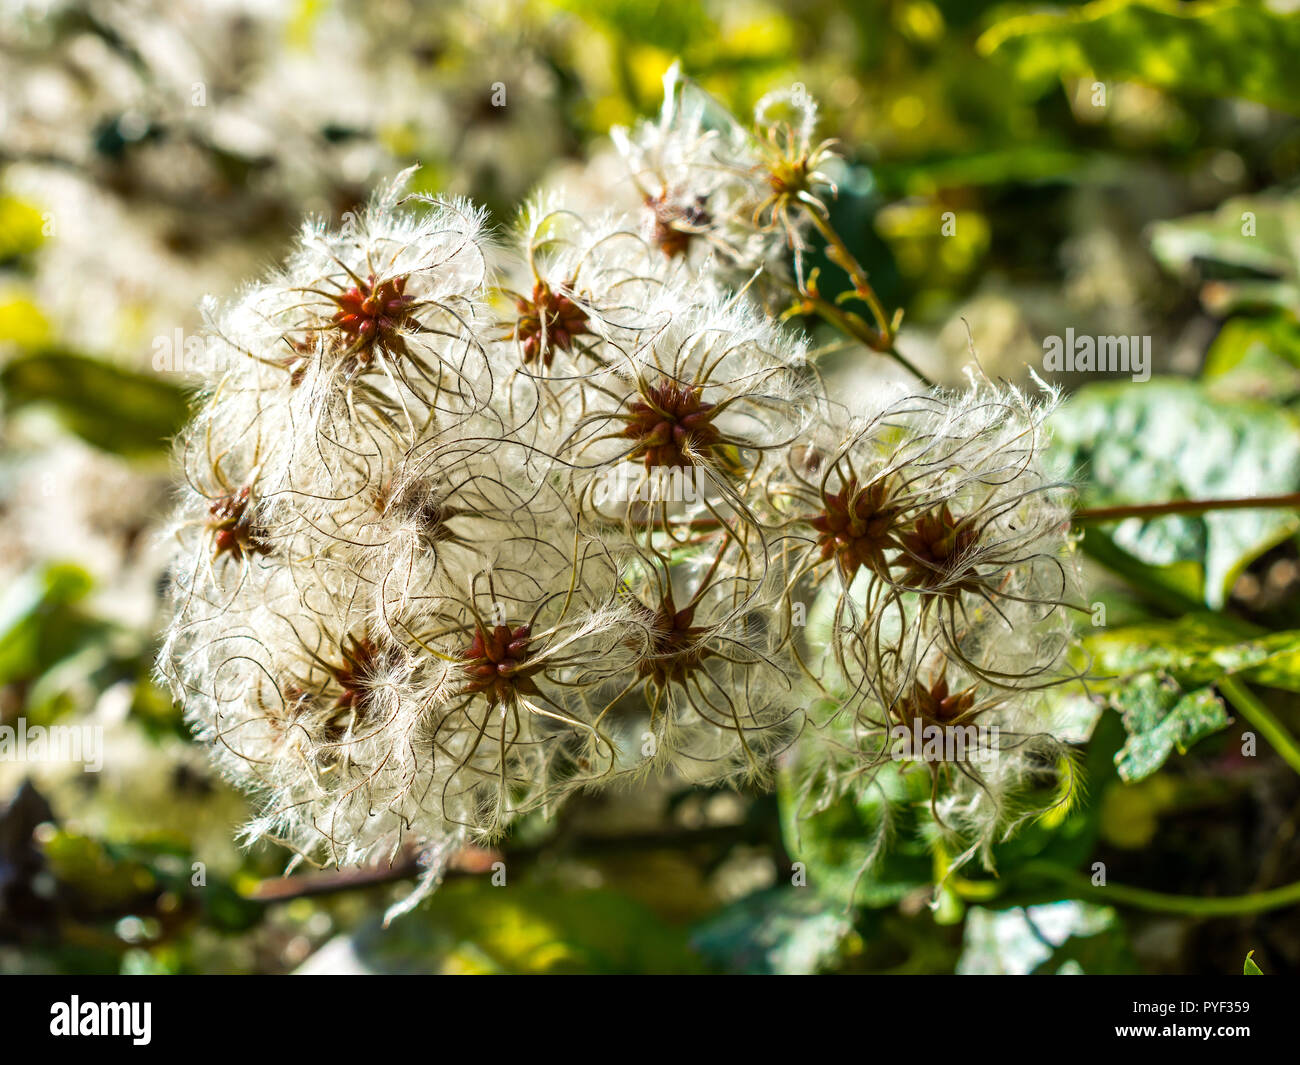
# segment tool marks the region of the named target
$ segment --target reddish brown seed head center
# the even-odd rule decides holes
[[[549,369],[557,351],[571,352],[579,335],[593,335],[586,312],[567,295],[550,287],[545,281],[538,278],[530,298],[516,298],[516,308],[519,316],[514,328],[514,337],[520,341],[525,364],[540,361]]]
[[[376,343],[387,344],[395,340],[416,299],[405,292],[407,278],[402,276],[378,282],[373,274],[363,281],[359,281],[334,299],[338,309],[332,320],[348,339],[351,346],[359,345],[368,348]]]
[[[477,628],[472,641],[461,654],[468,679],[462,691],[467,694],[486,694],[490,705],[510,702],[516,694],[534,690],[530,677],[538,667],[530,662],[531,626],[523,625],[512,628],[503,624],[489,629]]]
[[[253,509],[251,505],[251,487],[244,486],[236,490],[219,497],[210,504],[205,524],[212,537],[214,558],[229,557],[239,562],[249,554],[266,554],[270,549],[269,545],[259,536],[253,518]]]
[[[341,664],[329,666],[329,672],[338,692],[332,703],[334,710],[361,709],[370,693],[368,682],[375,672],[380,656],[378,645],[367,636],[349,636],[342,645]]]
[[[640,607],[649,628],[648,644],[638,665],[638,674],[663,689],[673,682],[684,683],[688,675],[700,666],[709,653],[702,641],[708,629],[694,624],[696,609],[693,605],[677,610],[670,593],[662,598],[657,608]]]
[[[918,678],[911,687],[894,705],[893,712],[898,721],[910,728],[919,720],[923,725],[947,726],[970,716],[975,704],[975,691],[973,687],[954,692],[950,690],[946,676],[942,676],[928,684]]]
[[[373,506],[377,513],[413,523],[421,536],[429,543],[439,543],[455,538],[452,530],[448,528],[448,521],[457,516],[457,512],[436,495],[418,484],[395,484],[391,477],[382,480],[373,492]]]
[[[656,196],[647,196],[643,203],[651,213],[652,240],[669,259],[683,255],[688,251],[693,238],[712,224],[712,218],[705,208],[704,197],[698,197],[691,203],[683,205],[672,202],[666,189]]]
[[[647,469],[660,468],[691,467],[707,459],[723,438],[712,420],[716,414],[714,405],[703,400],[701,388],[670,381],[664,381],[642,393],[641,398],[629,404],[627,422],[622,434],[635,442],[629,459],[643,460]]]
[[[795,196],[809,188],[809,162],[807,156],[781,157],[769,167],[767,175],[768,184],[776,195],[784,197]]]
[[[954,517],[946,504],[938,510],[919,516],[910,528],[899,537],[904,552],[900,560],[905,569],[900,582],[915,588],[936,589],[942,586],[953,592],[978,585],[978,577],[971,560],[971,554],[979,542],[979,532],[970,522]]]
[[[373,696],[373,679],[380,666],[383,654],[378,645],[367,635],[344,637],[335,660],[324,664],[328,679],[323,685],[298,682],[287,685],[283,690],[286,701],[294,710],[294,715],[304,714],[319,715],[322,735],[329,744],[340,743],[367,713]]]
[[[823,560],[835,559],[845,576],[850,578],[863,568],[879,575],[885,575],[888,568],[885,551],[896,545],[895,530],[899,520],[900,507],[891,501],[891,485],[882,477],[861,488],[856,477],[850,477],[839,492],[823,495],[823,510],[808,522],[818,534],[818,542]]]

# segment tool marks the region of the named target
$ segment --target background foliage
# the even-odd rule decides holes
[[[1075,713],[1086,796],[999,847],[996,873],[943,878],[945,863],[908,824],[909,782],[896,784],[904,811],[889,858],[864,876],[861,863],[880,810],[843,804],[796,828],[790,794],[678,793],[666,785],[574,803],[558,822],[530,821],[503,844],[509,883],[492,884],[493,852],[464,854],[448,884],[412,916],[385,930],[378,921],[410,863],[372,875],[325,873],[276,882],[284,856],[231,842],[246,809],[190,746],[178,711],[149,679],[163,553],[152,530],[167,501],[167,439],[186,417],[185,379],[166,358],[197,332],[199,296],[225,292],[279,254],[304,211],[341,217],[377,179],[419,161],[422,189],[473,195],[502,222],[540,179],[596,180],[609,156],[607,128],[657,108],[662,73],[673,59],[742,114],[766,90],[798,80],[823,102],[825,134],[841,138],[853,167],[833,212],[887,306],[906,309],[900,346],[934,378],[955,383],[972,346],[988,373],[1019,379],[1042,367],[1042,337],[1064,333],[1151,336],[1156,375],[1148,382],[1056,377],[1074,393],[1056,421],[1056,455],[1087,507],[1300,492],[1300,18],[1287,3],[1120,0],[1041,6],[956,0],[746,0],[500,0],[494,3],[310,0],[273,4],[57,0],[9,5],[0,19],[0,724],[89,723],[104,729],[104,769],[0,761],[0,970],[97,972],[303,971],[596,972],[1236,972],[1248,950],[1265,973],[1300,968],[1299,875],[1300,518],[1294,510],[1232,510],[1087,525],[1080,536],[1095,607],[1078,649],[1090,681],[1061,695]]]

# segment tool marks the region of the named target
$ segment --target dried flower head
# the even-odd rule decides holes
[[[643,233],[666,257],[693,260],[697,267],[713,254],[742,278],[761,268],[780,274],[786,254],[802,255],[805,222],[796,208],[804,204],[825,215],[824,198],[836,191],[826,163],[835,155],[835,141],[813,142],[818,110],[814,100],[800,87],[767,95],[756,105],[753,128],[748,128],[697,85],[685,78],[676,64],[664,76],[664,104],[657,123],[643,122],[631,130],[616,127],[611,134],[628,167],[642,203]]]
[[[415,841],[430,855],[427,890],[462,843],[501,836],[524,811],[552,811],[572,793],[660,771],[690,781],[767,783],[785,751],[793,778],[819,802],[926,775],[932,830],[960,860],[983,853],[1067,775],[1043,696],[1060,679],[1075,592],[1066,491],[1044,468],[1045,420],[1055,400],[977,379],[963,392],[880,393],[868,415],[850,420],[809,361],[805,342],[765,310],[754,286],[804,249],[802,224],[824,218],[832,142],[815,142],[816,105],[800,90],[763,98],[753,131],[742,127],[673,69],[660,119],[619,135],[643,219],[570,208],[554,195],[528,205],[505,248],[491,246],[475,206],[405,194],[403,176],[338,229],[309,223],[283,269],[205,313],[214,354],[193,422],[177,442],[183,477],[160,669],[223,771],[258,797],[259,812],[246,834],[280,840],[306,860],[338,864],[376,861]],[[897,759],[898,735],[976,729],[975,748]]]

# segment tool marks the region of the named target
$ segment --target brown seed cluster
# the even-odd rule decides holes
[[[964,591],[979,593],[983,584],[971,561],[973,549],[979,544],[979,530],[970,522],[954,517],[946,503],[936,510],[920,515],[900,537],[903,567],[900,582],[908,587],[936,594],[952,596]]]
[[[537,279],[530,297],[516,297],[516,308],[518,316],[513,328],[513,337],[520,342],[525,363],[541,362],[547,369],[551,367],[557,351],[568,352],[573,351],[578,337],[585,335],[594,335],[589,327],[588,315],[569,295],[554,289],[543,280]]]
[[[705,197],[698,197],[689,205],[683,206],[670,202],[666,189],[655,196],[647,196],[643,204],[651,212],[653,241],[669,259],[686,255],[694,238],[709,228],[713,220],[705,207]]]
[[[219,497],[209,505],[206,525],[212,539],[213,559],[228,557],[238,562],[253,554],[264,555],[272,550],[255,522],[251,488],[247,485]]]
[[[702,399],[703,388],[664,379],[641,393],[641,398],[630,403],[623,435],[635,442],[628,458],[632,460],[643,460],[646,468],[687,468],[708,460],[714,447],[723,439],[713,420],[717,412],[714,405]]]
[[[466,694],[484,694],[492,707],[511,703],[517,694],[536,691],[531,676],[541,668],[537,663],[530,663],[531,626],[523,625],[512,628],[503,624],[489,629],[477,627],[472,642],[462,653],[468,679],[462,691]]]
[[[406,293],[407,278],[402,276],[380,281],[372,274],[365,279],[357,279],[356,283],[333,299],[338,308],[331,320],[347,339],[347,349],[362,367],[369,365],[376,349],[384,353],[402,354],[406,351],[401,331],[407,324],[415,299]]]
[[[637,667],[639,676],[647,679],[660,690],[672,683],[682,684],[711,652],[704,642],[709,629],[694,624],[696,611],[694,603],[678,610],[670,591],[665,593],[657,607],[653,610],[643,605],[641,609],[649,628],[648,645],[641,654]]]
[[[893,486],[887,478],[880,477],[861,487],[856,476],[849,478],[839,492],[825,495],[823,512],[808,521],[817,534],[823,562],[834,559],[845,578],[851,580],[861,568],[882,577],[888,574],[887,550],[899,546],[897,535],[904,508],[894,500]]]

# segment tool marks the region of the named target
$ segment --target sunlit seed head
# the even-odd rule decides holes
[[[962,591],[978,591],[985,584],[972,563],[972,552],[981,540],[979,530],[970,520],[954,517],[946,503],[937,509],[920,515],[898,536],[903,552],[896,561],[900,568],[896,578],[901,585],[922,591],[954,595]]]
[[[403,276],[378,281],[372,273],[365,279],[358,278],[352,286],[331,298],[339,309],[330,319],[341,335],[340,341],[361,368],[370,364],[375,349],[387,354],[400,355],[406,350],[401,334],[416,300],[405,294],[407,278]]]
[[[886,553],[899,546],[897,536],[906,507],[893,498],[894,487],[887,477],[878,477],[862,487],[856,476],[851,476],[837,493],[823,493],[823,510],[808,521],[817,534],[822,561],[834,560],[845,578],[852,579],[861,568],[879,576],[887,576],[889,565]]]
[[[541,666],[530,661],[531,626],[525,625],[512,627],[502,624],[491,628],[477,627],[472,641],[461,653],[467,679],[462,689],[464,694],[483,694],[490,706],[513,705],[520,695],[533,693],[536,689],[531,677]]]
[[[238,562],[252,554],[265,555],[272,549],[255,517],[251,487],[246,485],[213,500],[209,507],[205,525],[211,537],[213,558],[228,557]]]
[[[707,460],[724,437],[713,423],[716,407],[702,399],[703,389],[669,380],[664,380],[645,389],[639,398],[628,405],[627,425],[622,434],[635,442],[628,459],[643,461],[647,468],[686,468]]]
[[[539,277],[530,296],[516,298],[517,319],[512,328],[512,338],[520,343],[525,363],[539,362],[548,369],[552,366],[557,351],[568,352],[574,350],[578,337],[594,335],[586,311],[564,292],[556,290]]]

